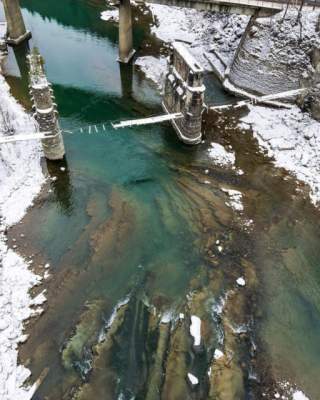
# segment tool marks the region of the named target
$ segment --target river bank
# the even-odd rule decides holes
[[[40,162],[41,152],[40,144],[34,142],[19,144],[12,144],[1,146],[0,153],[1,164],[0,181],[0,190],[1,194],[0,205],[0,254],[1,264],[0,275],[1,279],[0,292],[0,391],[1,399],[10,399],[17,398],[26,400],[32,397],[35,387],[24,388],[23,384],[30,374],[29,370],[18,363],[18,345],[28,339],[24,332],[24,322],[33,315],[37,315],[41,310],[41,305],[45,300],[43,295],[32,298],[29,291],[32,287],[40,285],[42,277],[33,273],[30,268],[33,262],[32,258],[28,259],[17,253],[15,243],[9,248],[7,242],[7,231],[13,225],[19,223],[38,194],[45,180]],[[0,74],[0,136],[9,134],[7,133],[33,132],[36,128],[33,120],[11,95],[9,87]]]

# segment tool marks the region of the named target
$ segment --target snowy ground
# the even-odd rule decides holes
[[[155,24],[150,31],[161,40],[168,43],[178,40],[185,42],[190,51],[206,70],[212,70],[211,65],[203,54],[211,52],[213,48],[220,53],[223,58],[227,61],[236,49],[248,21],[248,17],[233,14],[213,13],[184,8],[167,6],[154,4],[149,4],[150,8],[154,16]]]
[[[39,192],[44,179],[40,164],[40,145],[36,142],[22,142],[14,144],[8,144],[0,146],[0,213],[1,217],[0,224],[0,360],[0,400],[10,400],[15,399],[26,400],[31,398],[36,386],[27,389],[21,386],[30,373],[26,368],[17,365],[18,343],[27,339],[23,332],[23,321],[32,315],[41,312],[40,304],[45,300],[43,293],[32,300],[28,292],[32,286],[40,283],[41,278],[32,273],[29,267],[33,260],[26,261],[13,250],[8,248],[6,244],[5,229],[9,226],[16,223],[22,218],[33,199]],[[12,128],[14,132],[21,133],[35,132],[35,123],[9,93],[9,88],[0,74],[0,136],[4,135],[8,127]]]
[[[278,109],[256,106],[250,106],[250,111],[248,115],[242,119],[242,128],[248,128],[252,127],[254,135],[262,147],[267,150],[269,155],[274,158],[276,165],[284,168],[291,172],[299,179],[309,184],[311,189],[310,196],[314,204],[320,201],[320,123],[311,118],[308,114],[304,113],[297,107],[293,108],[292,110]]]

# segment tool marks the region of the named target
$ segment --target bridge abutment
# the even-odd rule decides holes
[[[132,20],[132,14],[131,9],[130,0],[120,0],[119,9],[119,54],[118,61],[122,63],[128,63],[134,55],[135,51],[133,48],[133,43]]]
[[[58,119],[58,114],[54,100],[53,90],[44,73],[43,61],[40,55],[35,51],[29,56],[30,74],[30,92],[32,99],[35,112],[34,116],[39,126],[39,131],[50,137],[42,139],[42,145],[45,157],[49,160],[62,160],[65,154],[63,139]]]
[[[22,15],[20,7],[19,0],[3,0],[4,9],[7,22],[9,36],[7,40],[8,44],[13,45],[17,45],[30,38],[31,36],[31,32],[26,30],[25,24]]]
[[[169,62],[169,71],[166,76],[163,100],[163,107],[166,113],[181,113],[183,117],[172,121],[173,126],[180,140],[187,144],[197,144],[201,142],[202,136],[202,116],[204,108],[204,97],[205,87],[203,83],[203,70],[184,46],[180,43],[174,43]]]

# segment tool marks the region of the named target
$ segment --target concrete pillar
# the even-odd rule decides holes
[[[124,99],[128,99],[132,97],[133,85],[133,65],[131,64],[125,64],[121,63],[119,64],[120,70],[121,86],[121,90],[122,96]]]
[[[180,43],[173,43],[172,52],[168,61],[169,67],[169,71],[166,76],[164,89],[163,104],[163,109],[168,113],[181,113],[183,117],[172,121],[172,124],[180,140],[187,144],[197,144],[201,142],[202,136],[202,116],[204,108],[204,97],[205,87],[203,83],[203,70],[184,46]]]
[[[132,18],[130,0],[120,0],[119,9],[119,54],[118,61],[124,63],[128,63],[134,55],[135,51],[133,48]]]
[[[52,136],[48,138],[42,139],[42,145],[45,157],[49,160],[59,160],[63,159],[65,152],[63,140],[58,118],[58,114],[54,100],[53,92],[49,83],[44,73],[43,63],[40,55],[35,53],[29,56],[30,72],[30,93],[32,97],[33,105],[35,112],[34,116],[39,126],[40,132],[44,132],[46,136]]]
[[[8,32],[9,36],[7,42],[12,45],[18,45],[23,41],[31,37],[31,33],[26,30],[19,3],[19,0],[3,0],[4,9],[8,27]]]

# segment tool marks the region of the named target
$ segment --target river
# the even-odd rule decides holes
[[[33,399],[181,399],[272,399],[275,394],[288,395],[283,383],[288,381],[290,387],[299,388],[312,400],[319,399],[320,347],[320,283],[319,212],[310,204],[305,187],[296,183],[285,171],[275,168],[270,160],[259,151],[257,143],[250,133],[245,134],[237,127],[238,113],[209,117],[206,142],[196,147],[186,147],[179,142],[169,124],[138,127],[116,131],[111,128],[110,121],[157,114],[161,111],[159,91],[138,69],[117,64],[117,26],[100,20],[100,12],[106,8],[101,0],[66,0],[21,0],[24,17],[33,34],[32,45],[37,46],[45,60],[48,79],[52,82],[63,128],[74,132],[65,135],[66,161],[44,165],[51,178],[21,224],[11,229],[11,240],[25,234],[20,240],[25,256],[32,255],[40,266],[50,262],[50,278],[38,290],[46,289],[47,301],[43,315],[30,321],[26,328],[31,337],[20,347],[20,361],[32,370],[32,382],[48,367],[48,374]],[[29,109],[24,49],[16,50],[17,64],[11,53],[6,69],[8,81],[14,94]],[[134,32],[135,48],[144,54],[146,43],[152,43],[148,53],[157,53],[161,45],[150,33],[151,14],[135,12],[138,19]],[[236,155],[236,169],[218,167],[209,159],[207,149],[211,139],[232,148]],[[243,193],[244,212],[237,212],[227,205],[228,197],[220,188],[236,189]],[[189,331],[191,315],[201,318],[202,346],[194,346]],[[223,102],[230,99],[209,76],[209,101]],[[106,131],[88,133],[79,128],[106,122]],[[199,379],[199,384],[193,387],[186,376],[191,373]],[[240,288],[235,281],[242,275],[247,284]],[[218,348],[224,354],[221,358],[213,356]]]

